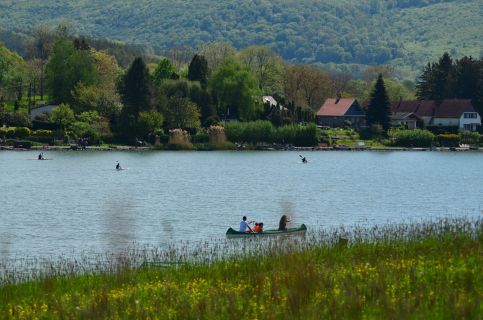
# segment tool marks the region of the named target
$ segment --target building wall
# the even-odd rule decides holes
[[[458,127],[460,122],[458,118],[434,118],[433,121],[432,125],[437,126],[453,126]]]
[[[359,128],[365,125],[365,118],[360,116],[349,116],[345,117],[329,116],[317,116],[317,124],[323,126],[336,127],[343,126],[346,124],[343,122],[347,120],[351,122],[353,128]]]
[[[465,127],[465,124],[476,124],[481,125],[481,118],[479,114],[477,113],[476,112],[477,117],[475,118],[464,118],[464,114],[462,114],[459,120],[459,128],[462,129]]]

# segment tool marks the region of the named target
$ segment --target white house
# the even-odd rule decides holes
[[[400,101],[392,104],[391,109],[393,115],[400,114],[412,114],[423,121],[426,126],[456,127],[460,130],[476,131],[481,125],[481,117],[476,110],[470,99],[447,99],[439,102],[431,100],[421,101]]]

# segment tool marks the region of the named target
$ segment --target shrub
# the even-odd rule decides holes
[[[21,148],[30,149],[32,145],[32,142],[28,141],[20,140],[7,140],[6,144],[14,147],[15,148]]]
[[[190,143],[169,143],[166,145],[166,149],[169,150],[193,150],[194,148],[192,144]]]
[[[391,143],[396,146],[407,147],[431,147],[434,139],[434,134],[426,130],[416,129],[418,130],[390,130],[389,135]]]
[[[46,130],[40,129],[42,130],[37,130],[32,133],[34,135],[40,137],[45,137],[50,136],[54,133],[53,132],[52,130]]]
[[[272,142],[292,144],[296,146],[313,146],[318,144],[318,132],[315,124],[311,124],[303,126],[299,125],[287,125],[276,128],[268,121],[260,121],[246,122],[230,122],[225,125],[226,136],[230,142],[246,142],[255,144],[261,142],[269,143]]]
[[[460,136],[457,134],[439,134],[437,137],[438,141],[441,146],[448,147],[455,147],[459,146],[460,142]]]
[[[32,122],[29,115],[25,113],[16,111],[14,112],[9,112],[5,113],[5,123],[7,126],[18,127],[30,127],[32,126]]]
[[[317,145],[319,141],[318,136],[318,132],[315,124],[304,125],[306,126],[294,125],[288,125],[277,128],[274,134],[274,142],[281,143],[287,143],[292,144],[296,146],[313,146]]]
[[[464,131],[460,133],[460,139],[461,143],[473,145],[478,145],[481,138],[480,134],[478,132]]]
[[[210,126],[208,130],[209,136],[209,141],[212,143],[218,144],[220,143],[224,143],[226,142],[226,138],[225,131],[223,126],[215,125],[211,126]]]
[[[226,123],[225,128],[226,137],[229,141],[236,142],[246,142],[250,143],[265,142],[271,142],[273,138],[274,128],[270,121],[256,120],[258,121],[246,122],[230,122]]]
[[[209,135],[207,131],[203,129],[202,129],[198,131],[192,138],[193,143],[207,143],[209,140]]]
[[[182,129],[173,129],[169,131],[169,144],[190,144],[190,136],[188,132]]]
[[[15,128],[15,137],[23,139],[29,137],[31,132],[29,128],[25,127],[19,127]]]
[[[15,128],[0,128],[0,136],[7,138],[14,138],[15,136]]]

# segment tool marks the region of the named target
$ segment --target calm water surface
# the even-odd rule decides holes
[[[242,215],[247,215],[250,220],[263,221],[267,227],[276,227],[281,213],[288,213],[295,224],[304,223],[310,228],[360,224],[368,225],[411,221],[425,218],[451,216],[480,216],[483,209],[483,153],[397,152],[306,152],[309,164],[301,164],[299,153],[288,152],[46,152],[45,156],[53,161],[31,161],[39,153],[29,152],[0,151],[0,259],[31,256],[44,257],[74,254],[85,251],[98,252],[119,250],[134,243],[161,246],[174,241],[193,241],[223,238],[228,226],[237,226]],[[117,160],[129,170],[118,171],[114,169]]]

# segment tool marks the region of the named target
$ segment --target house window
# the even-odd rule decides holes
[[[470,131],[476,130],[475,129],[475,128],[473,124],[464,124],[464,129]]]
[[[477,114],[475,113],[464,113],[464,118],[468,118],[469,120],[469,118],[473,119],[477,118]]]

